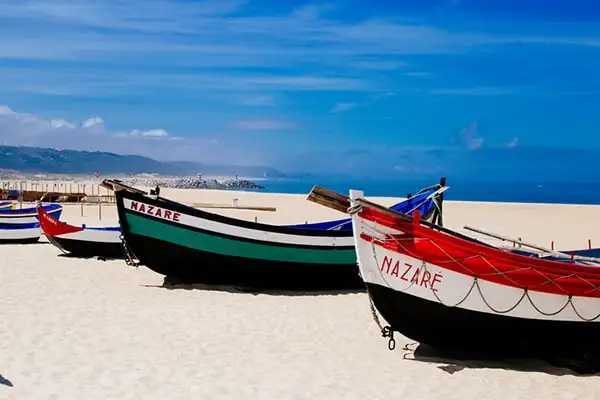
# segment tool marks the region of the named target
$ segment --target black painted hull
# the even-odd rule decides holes
[[[546,357],[559,354],[566,355],[595,353],[600,355],[600,322],[570,322],[529,319],[466,310],[458,307],[449,307],[400,292],[378,285],[368,283],[367,287],[373,300],[374,305],[393,330],[413,340],[430,346],[451,350],[470,352],[476,351],[482,354],[510,355],[521,356],[525,355]]]
[[[227,256],[192,249],[144,236],[126,233],[126,241],[141,264],[158,273],[182,283],[200,283],[208,285],[228,285],[267,290],[356,290],[365,288],[356,264],[340,264],[336,265],[326,264],[279,262]]]
[[[40,236],[35,238],[19,239],[1,239],[0,241],[0,245],[22,244],[30,244],[39,243]]]
[[[106,258],[111,258],[124,259],[124,255],[123,248],[121,243],[115,243],[77,240],[55,236],[47,236],[48,241],[58,248],[74,257],[89,258],[95,257]]]

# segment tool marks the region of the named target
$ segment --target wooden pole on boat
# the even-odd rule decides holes
[[[513,239],[502,235],[484,231],[473,227],[465,226],[464,225],[464,229],[479,233],[488,236],[493,237],[500,240],[514,243],[518,243],[522,246],[528,247],[552,255],[567,258],[572,258],[576,260],[587,261],[591,262],[600,263],[600,258],[589,257],[581,256],[576,256],[556,251],[537,245],[528,243],[523,241],[519,239]]]
[[[276,207],[260,206],[253,206],[227,205],[223,204],[203,203],[187,203],[191,206],[197,208],[211,208],[234,209],[245,210],[264,211],[276,212]]]

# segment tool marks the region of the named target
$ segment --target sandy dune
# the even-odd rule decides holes
[[[63,258],[58,250],[43,240],[41,244],[0,246],[0,399],[368,399],[522,399],[541,398],[564,399],[596,399],[600,390],[598,377],[577,377],[542,362],[464,362],[452,359],[440,360],[420,347],[415,354],[416,343],[398,336],[397,349],[391,353],[372,319],[365,293],[300,296],[238,293],[199,289],[161,289],[162,277],[142,267],[135,269],[122,262]],[[552,239],[560,249],[586,247],[588,238],[600,248],[600,206],[576,206],[446,202],[445,224],[454,228],[469,225],[549,246]],[[213,191],[163,189],[160,194],[180,201],[226,203],[237,197],[240,205],[267,205],[277,207],[277,212],[221,210],[224,214],[274,223],[296,223],[342,216],[305,200],[305,196]],[[102,220],[98,221],[98,205],[85,206],[83,217],[80,206],[67,206],[62,220],[93,225],[115,225],[117,220],[114,206],[102,206]],[[389,206],[397,199],[376,199]]]

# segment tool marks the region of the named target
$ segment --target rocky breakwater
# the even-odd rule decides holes
[[[244,180],[232,179],[220,182],[216,179],[201,179],[193,177],[185,177],[183,178],[134,178],[123,180],[125,184],[136,187],[156,187],[156,186],[168,188],[191,189],[217,189],[221,190],[232,189],[247,189],[251,190],[264,189],[265,187],[249,180]]]

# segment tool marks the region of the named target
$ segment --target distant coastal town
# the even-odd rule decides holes
[[[135,174],[105,175],[95,174],[91,175],[83,174],[25,174],[12,171],[4,173],[0,171],[0,181],[14,189],[19,189],[19,182],[51,182],[55,181],[70,182],[74,184],[95,184],[105,178],[109,178],[121,180],[125,184],[137,187],[161,187],[170,188],[193,189],[239,190],[241,189],[250,190],[261,190],[266,188],[258,183],[261,179],[245,177],[232,176],[202,176],[200,173],[195,176],[165,176],[157,174]]]
[[[203,177],[199,174],[194,177],[160,177],[134,176],[130,178],[120,179],[126,184],[132,186],[155,187],[155,186],[164,187],[186,189],[218,189],[222,190],[233,189],[249,189],[256,190],[265,189],[265,186],[260,185],[253,180],[247,179],[241,179],[237,176],[233,177]]]

